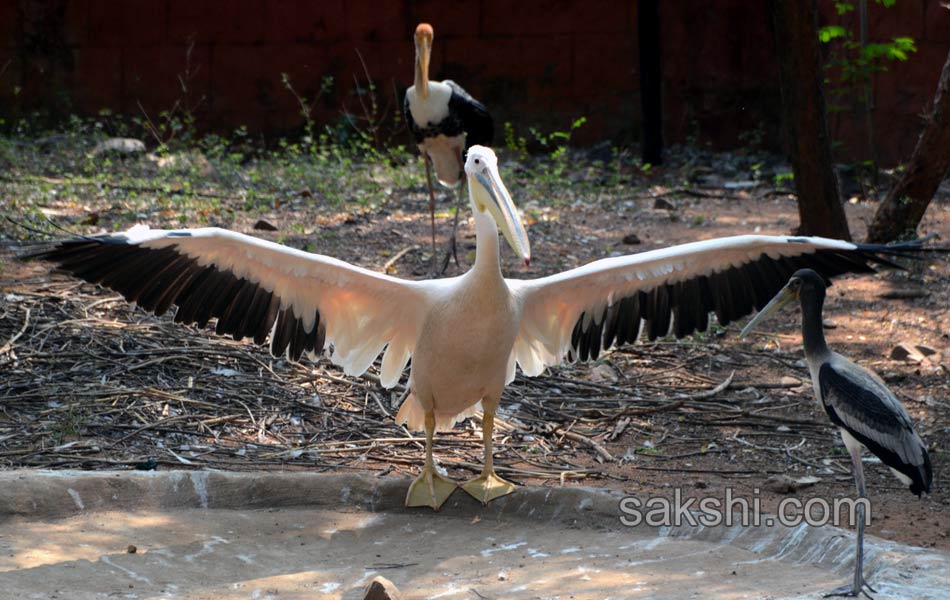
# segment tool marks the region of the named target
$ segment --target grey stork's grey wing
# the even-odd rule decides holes
[[[820,366],[818,385],[823,406],[832,423],[845,430],[888,466],[908,477],[911,481],[911,488],[913,492],[929,491],[932,475],[929,457],[923,442],[917,434],[906,410],[885,384],[870,372],[839,357]]]
[[[466,149],[474,145],[492,146],[494,134],[494,124],[493,119],[485,106],[470,95],[460,86],[452,80],[447,80],[443,82],[453,90],[449,102],[450,114],[457,114],[466,133]]]
[[[422,286],[356,267],[330,257],[305,252],[249,236],[215,228],[169,231],[135,227],[128,232],[60,241],[25,256],[51,261],[69,274],[116,291],[148,311],[160,314],[177,305],[175,321],[202,326],[216,318],[215,333],[253,339],[259,345],[270,339],[270,349],[275,356],[286,355],[296,361],[304,352],[320,353],[326,344],[333,346],[332,360],[350,374],[360,374],[386,347],[381,379],[394,384],[409,358],[421,325],[425,294]]]
[[[822,394],[822,401],[825,409],[833,423],[865,437],[877,434],[893,436],[904,430],[912,430],[912,425],[906,412],[899,401],[887,387],[869,375],[867,371],[853,364],[834,364],[829,362],[822,365],[819,371],[819,388]]]
[[[641,336],[652,339],[672,333],[679,337],[707,329],[711,311],[723,326],[766,305],[797,269],[809,267],[827,279],[845,273],[873,272],[875,264],[897,266],[888,258],[893,251],[908,254],[925,249],[918,244],[895,246],[866,245],[827,239],[778,236],[736,236],[686,244],[625,256],[603,259],[569,271],[530,281],[509,280],[509,286],[523,303],[523,317],[515,347],[516,360],[526,374],[539,374],[544,367],[565,359],[595,359],[604,348],[635,341]]]

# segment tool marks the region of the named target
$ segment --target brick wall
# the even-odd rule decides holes
[[[412,31],[419,20],[432,22],[436,31],[432,76],[455,79],[490,107],[498,122],[511,121],[525,133],[528,126],[564,129],[578,115],[589,119],[577,138],[588,143],[607,138],[620,143],[635,141],[639,130],[638,62],[635,1],[611,0],[466,1],[399,0],[0,0],[0,115],[18,117],[39,110],[56,116],[97,113],[101,109],[153,117],[179,103],[192,105],[202,128],[227,132],[241,125],[272,138],[302,125],[297,101],[280,83],[285,72],[304,97],[314,98],[325,75],[335,78],[333,92],[319,99],[314,112],[319,122],[339,121],[343,107],[360,114],[353,77],[363,78],[361,56],[387,110],[396,110],[412,77]],[[774,147],[779,143],[780,103],[772,38],[763,3],[740,0],[668,0],[662,3],[665,130],[669,141],[695,140],[721,147],[733,146],[749,132]],[[906,158],[917,138],[920,113],[931,98],[950,43],[950,10],[941,9],[939,0],[901,0],[887,11],[871,3],[871,37],[913,36],[920,49],[905,65],[875,76],[876,123],[884,159]],[[858,154],[864,145],[858,119],[844,114],[833,119],[836,137]],[[821,0],[822,20],[836,19],[831,0]],[[181,77],[187,73],[187,93],[182,90]]]

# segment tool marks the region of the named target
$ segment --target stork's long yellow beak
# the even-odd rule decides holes
[[[752,329],[765,320],[772,314],[780,310],[790,303],[798,299],[798,295],[795,291],[791,289],[788,283],[776,295],[743,329],[740,333],[740,338],[745,337]]]
[[[527,266],[530,262],[530,244],[523,223],[506,187],[501,179],[496,166],[494,162],[485,161],[469,174],[469,185],[478,210],[488,211],[491,215],[516,255],[525,261]],[[474,146],[470,151],[482,147]]]
[[[428,23],[422,23],[417,26],[414,37],[416,56],[415,86],[418,93],[422,99],[426,99],[428,94],[428,89],[427,85],[428,81],[432,44],[434,36],[433,28]]]

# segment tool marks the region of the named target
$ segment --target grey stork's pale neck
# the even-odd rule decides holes
[[[428,96],[428,79],[427,74],[423,72],[423,68],[421,64],[418,55],[415,64],[414,86],[420,99],[426,100]]]
[[[802,330],[804,351],[807,357],[816,356],[823,356],[829,352],[824,335],[822,311],[826,293],[824,284],[816,285],[806,282],[801,288],[799,297],[802,313]]]

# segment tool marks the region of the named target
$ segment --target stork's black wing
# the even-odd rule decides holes
[[[835,354],[833,359],[822,365],[819,371],[819,385],[822,403],[832,423],[845,430],[888,466],[910,478],[910,490],[919,496],[924,491],[929,492],[932,480],[932,467],[926,448],[914,429],[909,417],[900,402],[879,378],[871,373]]]
[[[466,134],[466,149],[474,145],[492,146],[494,134],[494,122],[486,107],[475,99],[460,86],[452,80],[446,80],[443,82],[453,90],[449,103],[450,114],[457,115]]]

